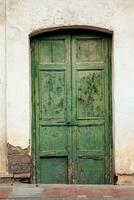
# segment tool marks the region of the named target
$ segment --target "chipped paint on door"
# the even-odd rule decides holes
[[[33,103],[33,149],[35,162],[34,165],[38,182],[45,183],[68,183],[91,184],[99,184],[112,183],[112,165],[111,158],[112,154],[111,147],[112,149],[111,120],[111,91],[111,87],[110,78],[111,74],[110,55],[110,38],[106,35],[88,31],[84,33],[79,30],[79,34],[75,31],[64,33],[53,33],[41,35],[32,39],[32,57]]]

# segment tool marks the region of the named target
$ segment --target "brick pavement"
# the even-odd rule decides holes
[[[63,200],[67,199],[72,200],[76,199],[79,200],[118,200],[118,199],[123,200],[134,200],[134,186],[123,186],[103,185],[99,186],[91,185],[40,185],[37,187],[36,185],[28,184],[14,184],[13,186],[8,184],[6,185],[1,184],[0,187],[0,199],[7,200],[36,200],[40,200],[38,199],[45,200]]]

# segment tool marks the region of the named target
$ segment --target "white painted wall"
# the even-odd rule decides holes
[[[0,174],[2,174],[6,173],[7,167],[6,150],[6,87],[5,89],[6,85],[6,50],[5,46],[6,42],[6,37],[5,16],[6,12],[5,11],[6,7],[5,6],[5,2],[4,0],[0,0]]]
[[[27,147],[29,143],[29,138],[31,138],[31,77],[29,45],[29,34],[37,30],[53,27],[76,25],[83,25],[104,28],[114,31],[113,44],[113,129],[115,153],[115,161],[116,173],[119,174],[125,173],[130,174],[134,173],[134,1],[132,0],[73,0],[7,0],[7,122],[7,141],[14,145],[19,145],[23,147]],[[0,100],[0,104],[4,105],[4,101]],[[3,119],[5,115],[0,115],[1,119]]]

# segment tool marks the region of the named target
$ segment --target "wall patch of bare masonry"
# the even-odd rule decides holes
[[[117,184],[120,185],[134,185],[134,173],[132,174],[118,174],[118,179]]]
[[[19,146],[14,146],[8,143],[7,145],[8,153],[8,173],[11,174],[15,175],[20,174],[25,174],[29,173],[30,175],[31,171],[31,156],[29,155],[30,149],[30,147],[24,148],[24,149]]]

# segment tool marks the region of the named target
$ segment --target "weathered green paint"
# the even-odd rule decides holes
[[[112,170],[112,153],[111,149],[112,145],[111,116],[111,65],[110,59],[111,55],[110,48],[110,38],[105,35],[92,32],[78,34],[75,31],[64,34],[56,34],[42,35],[32,39],[32,81],[33,87],[32,91],[33,95],[33,137],[34,171],[34,177],[37,177],[38,182],[45,183],[70,183],[93,184],[99,184],[112,183],[113,179]]]

